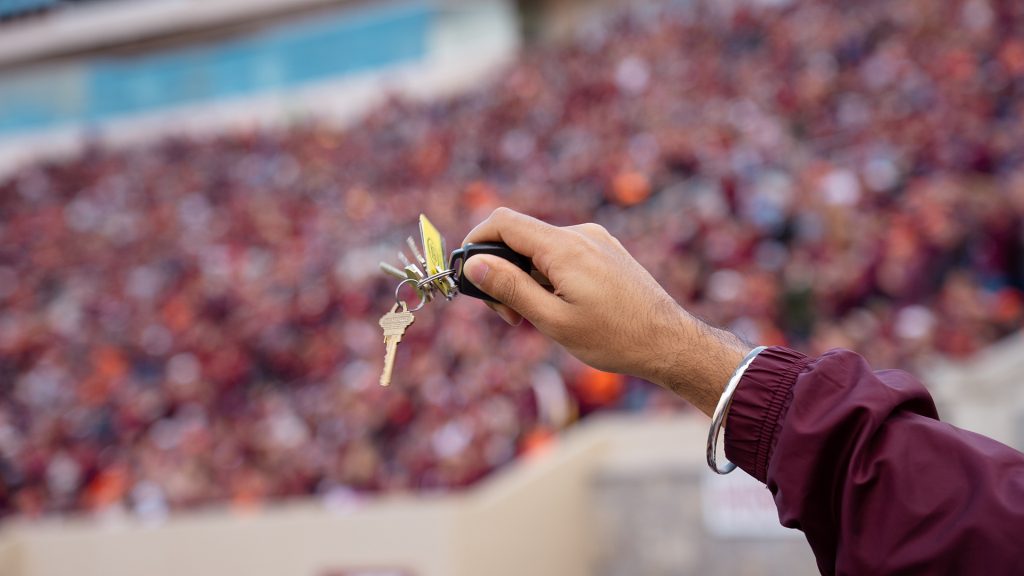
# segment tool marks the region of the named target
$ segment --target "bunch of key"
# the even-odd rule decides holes
[[[390,384],[398,345],[407,329],[415,320],[414,313],[439,296],[451,301],[458,293],[493,302],[493,298],[480,290],[462,274],[463,265],[472,255],[489,254],[505,258],[529,273],[532,267],[530,259],[514,251],[503,243],[487,243],[467,244],[454,251],[446,258],[446,244],[441,234],[425,216],[421,214],[419,224],[422,247],[422,253],[411,236],[405,240],[414,258],[410,258],[402,251],[397,252],[402,268],[383,262],[379,263],[381,270],[399,280],[395,293],[395,303],[379,322],[384,334],[385,353],[384,365],[379,384],[386,387]],[[420,300],[418,305],[411,309],[401,297],[401,290],[406,284],[414,287]]]

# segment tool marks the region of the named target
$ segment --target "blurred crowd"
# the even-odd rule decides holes
[[[527,326],[508,328],[479,302],[465,297],[428,304],[402,340],[392,388],[377,386],[384,348],[377,320],[392,304],[395,281],[377,272],[377,260],[393,261],[424,211],[454,245],[496,206],[506,205],[558,224],[598,221],[618,237],[681,303],[698,315],[758,343],[785,344],[814,354],[839,345],[863,352],[877,367],[913,368],[936,357],[963,358],[1020,327],[1024,313],[1024,37],[1024,4],[1011,0],[852,2],[794,0],[764,5],[714,2],[643,3],[586,22],[572,41],[529,48],[495,81],[468,94],[427,104],[391,101],[344,130],[311,122],[280,130],[168,139],[132,149],[89,148],[76,159],[28,166],[0,184],[0,517],[81,510],[159,518],[174,509],[216,503],[248,508],[273,499],[315,494],[331,505],[347,505],[370,492],[448,489],[468,485],[519,455],[542,449],[555,432],[594,410],[613,408],[654,411],[686,409],[680,401],[644,382],[587,369]]]

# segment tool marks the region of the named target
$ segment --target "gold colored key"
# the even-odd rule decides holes
[[[414,314],[409,311],[406,303],[402,301],[393,306],[391,310],[380,319],[379,324],[383,329],[386,348],[383,370],[380,379],[380,386],[388,386],[391,381],[397,346],[406,330],[414,321]],[[401,307],[401,311],[397,310]]]

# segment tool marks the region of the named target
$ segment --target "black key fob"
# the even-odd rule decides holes
[[[470,257],[480,254],[488,254],[503,258],[511,262],[524,271],[530,273],[532,269],[532,263],[531,259],[513,250],[504,243],[469,243],[451,252],[448,268],[455,271],[455,280],[459,292],[465,295],[492,302],[498,302],[496,300],[475,286],[462,272],[463,265]]]

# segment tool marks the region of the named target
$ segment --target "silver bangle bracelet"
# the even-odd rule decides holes
[[[727,460],[724,463],[723,467],[719,468],[717,462],[717,451],[718,439],[724,418],[731,404],[734,393],[746,370],[753,361],[768,346],[758,346],[748,353],[733,373],[720,399],[714,412],[708,436],[707,449],[707,462],[712,471],[721,475],[728,474],[736,468],[735,464]]]

